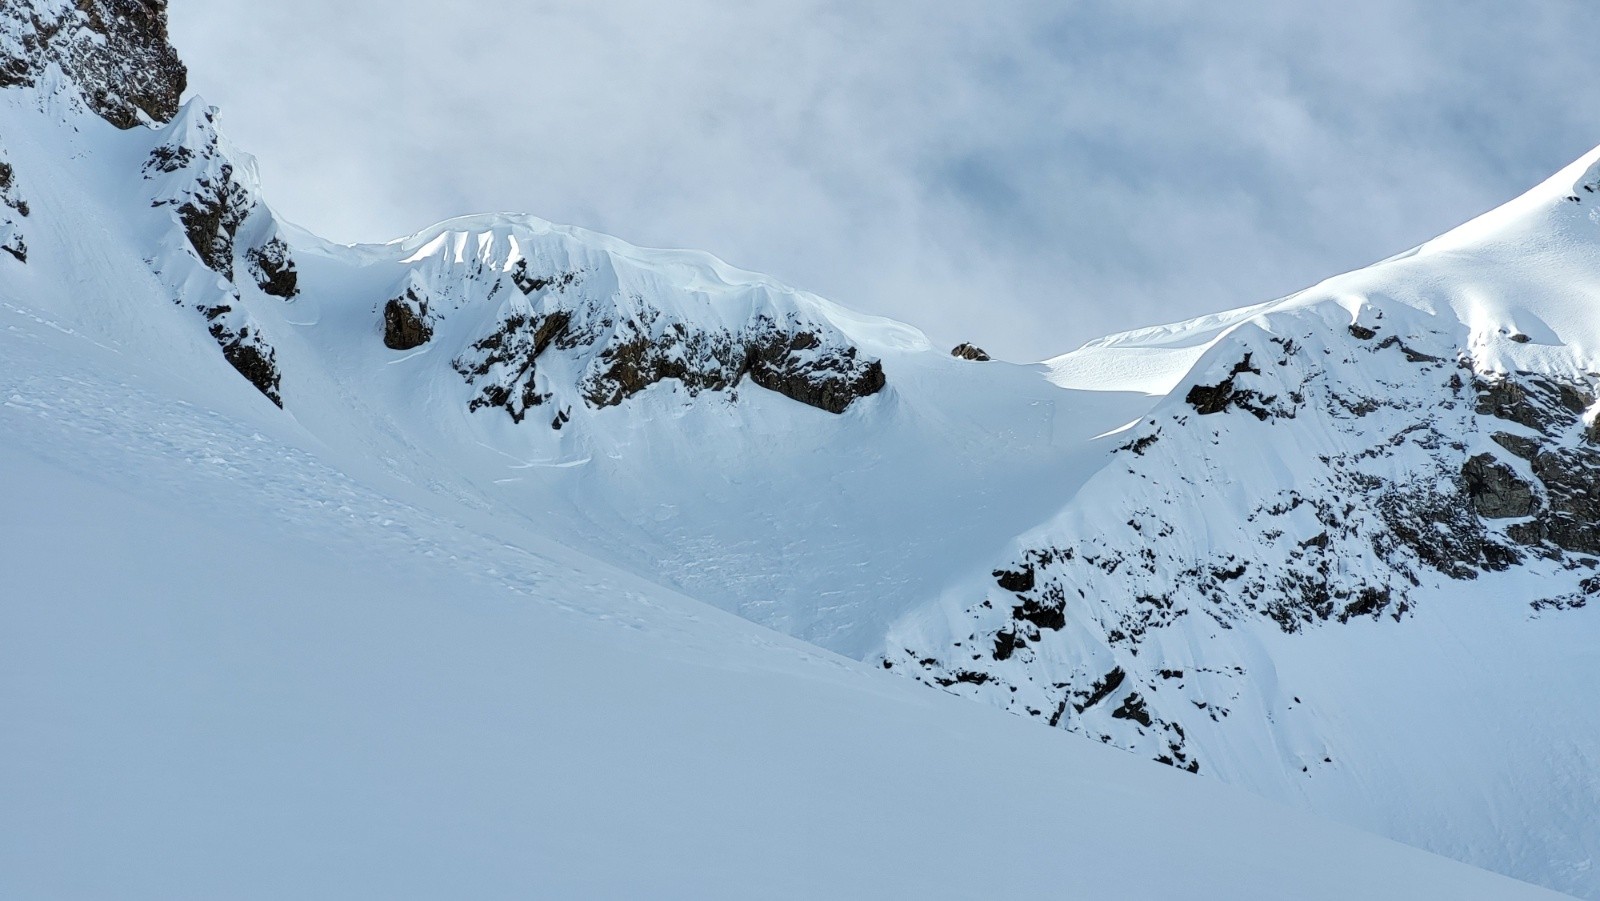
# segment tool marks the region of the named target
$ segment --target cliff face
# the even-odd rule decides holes
[[[712,273],[692,289],[662,281],[653,266],[554,233],[530,219],[523,222],[481,220],[473,227],[436,238],[416,259],[406,288],[385,304],[385,342],[393,349],[409,349],[430,341],[438,324],[463,317],[489,323],[474,328],[465,347],[453,349],[452,367],[472,390],[469,410],[501,410],[519,424],[538,407],[547,407],[548,424],[559,430],[569,421],[574,407],[594,411],[625,405],[649,389],[679,391],[689,401],[706,394],[737,402],[741,387],[763,389],[832,414],[842,414],[856,401],[877,394],[887,384],[881,363],[865,354],[814,303],[760,283],[720,285]],[[477,249],[470,263],[452,259],[447,249],[465,244]]]
[[[9,3],[0,11],[0,87],[34,86],[55,66],[94,112],[121,129],[133,128],[142,116],[161,124],[176,116],[187,79],[187,69],[168,40],[166,0],[35,0]]]

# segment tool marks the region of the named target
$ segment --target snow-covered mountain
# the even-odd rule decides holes
[[[68,644],[74,672],[96,672],[95,652],[162,675],[128,697],[176,723],[196,678],[248,695],[271,668],[149,656],[139,618],[104,597],[115,590],[185,623],[206,584],[250,608],[219,646],[251,659],[302,654],[325,668],[365,629],[423,656],[430,703],[447,707],[478,691],[514,707],[506,685],[461,672],[488,646],[497,679],[564,685],[534,707],[568,732],[592,730],[554,758],[587,780],[633,768],[672,780],[637,741],[686,766],[697,736],[715,742],[733,793],[775,778],[786,843],[845,814],[806,806],[806,792],[883,806],[826,847],[865,873],[873,835],[893,833],[893,860],[928,870],[903,884],[957,897],[970,886],[933,863],[942,834],[1027,864],[1023,888],[1077,875],[1091,893],[1161,896],[1165,887],[1205,885],[1213,895],[1365,894],[1388,879],[1392,897],[1517,890],[1219,789],[1208,777],[1477,866],[1587,897],[1600,897],[1600,715],[1594,711],[1600,548],[1600,429],[1593,426],[1600,359],[1600,154],[1592,154],[1513,203],[1406,254],[1263,306],[1108,338],[1043,364],[1019,365],[933,348],[915,328],[859,314],[699,253],[653,250],[521,215],[467,216],[385,245],[334,246],[276,217],[249,159],[219,133],[216,111],[184,93],[184,69],[166,42],[164,4],[147,0],[10,0],[0,11],[0,283],[7,504],[31,511],[6,550],[22,598],[7,614],[38,645],[15,649],[8,682],[64,664],[39,658],[76,623],[106,618],[133,631]],[[513,791],[525,804],[556,804],[586,830],[614,829],[628,807],[689,810],[696,826],[770,864],[721,818],[759,814],[620,777],[583,799],[547,784]],[[41,762],[43,745],[5,747],[50,778],[14,790],[30,812],[107,758],[66,729],[53,739],[88,756]],[[551,847],[545,890],[566,886],[600,850],[502,816],[475,821]],[[122,588],[94,566],[69,578],[34,532],[80,540],[137,574]],[[683,880],[686,860],[718,861],[637,824],[628,848],[663,855],[636,873]],[[93,690],[69,680],[6,705],[39,728]],[[356,752],[318,777],[379,792]],[[251,753],[263,790],[295,794],[286,764]],[[1014,722],[919,689],[901,675],[1041,722]],[[385,719],[352,743],[418,728],[380,691]],[[361,679],[409,678],[391,648],[357,667]],[[113,731],[145,755],[169,733],[143,721]],[[1196,779],[1047,730],[1045,724],[1201,774]],[[470,750],[455,738],[401,758],[414,769]],[[303,761],[326,723],[315,715],[288,726]],[[836,744],[909,748],[905,756],[850,753],[816,768]],[[26,855],[81,840],[62,819]],[[424,834],[399,830],[360,848],[363,860]],[[315,704],[323,678],[262,702]],[[1122,884],[1112,860],[1174,879]],[[823,648],[816,651],[701,606],[704,602]],[[140,535],[92,516],[95,491]],[[236,743],[251,733],[242,721],[201,717]],[[502,741],[485,706],[467,734]],[[1317,848],[1372,864],[1314,867]],[[119,786],[116,816],[151,800]],[[1286,861],[1277,881],[1261,877],[1258,854]],[[458,621],[421,604],[469,602]],[[272,842],[268,822],[228,835]],[[183,647],[220,636],[179,628]],[[701,758],[688,785],[716,784]],[[360,717],[357,691],[331,709]]]

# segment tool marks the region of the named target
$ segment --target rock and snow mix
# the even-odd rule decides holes
[[[388,591],[456,581],[530,607],[507,623],[531,643],[533,663],[496,665],[503,678],[563,683],[556,729],[612,735],[606,712],[683,706],[684,722],[711,717],[724,726],[650,731],[673,760],[713,734],[704,764],[761,798],[759,760],[721,748],[748,735],[773,765],[828,780],[826,798],[864,798],[900,866],[925,868],[901,884],[870,878],[866,842],[835,846],[837,876],[788,893],[907,888],[958,895],[971,886],[942,865],[944,839],[1031,860],[1018,890],[1076,877],[1088,892],[1157,897],[1179,885],[1216,895],[1351,894],[1433,885],[1493,896],[1517,887],[1281,812],[1197,779],[1045,729],[1064,730],[1504,874],[1597,898],[1600,718],[1589,698],[1600,629],[1600,427],[1600,154],[1592,154],[1517,201],[1409,253],[1258,307],[1110,337],[1040,365],[1006,364],[967,344],[942,353],[911,327],[858,314],[699,253],[643,249],[527,216],[467,216],[386,245],[335,246],[280,220],[263,198],[253,162],[218,133],[216,112],[184,90],[159,1],[31,2],[0,9],[0,382],[12,471],[9,501],[93,532],[79,482],[88,472],[118,482],[119,514],[172,528],[177,545],[101,534],[155,565],[196,570],[267,607],[291,596],[385,617],[384,592],[355,585],[335,561],[368,559]],[[59,627],[38,605],[68,599],[61,616],[117,617],[111,583],[58,598],[49,555],[13,553],[17,628]],[[769,797],[793,822],[762,824],[797,843],[851,815],[806,808],[814,783],[777,778]],[[594,772],[599,810],[621,818],[628,804],[683,806],[672,790]],[[952,778],[942,751],[907,749],[903,771],[861,748],[929,738],[972,743],[971,770]],[[426,669],[463,693],[484,689],[455,671],[495,629],[434,621],[465,643]],[[1239,850],[1310,864],[1318,846],[1372,863],[1305,878],[1242,861]],[[1007,723],[922,692],[899,675],[1039,721]],[[3,753],[71,784],[71,760],[17,743]],[[739,844],[738,832],[705,816],[759,816],[732,800],[696,809],[695,826]],[[843,744],[839,765],[816,775],[813,744],[778,745],[808,731]],[[232,510],[230,552],[172,517],[216,517]],[[324,581],[280,574],[284,533]],[[170,692],[207,669],[182,654],[160,666]],[[982,794],[993,826],[1014,848],[974,834],[969,803]],[[580,847],[548,861],[557,887],[589,859]],[[1105,862],[1148,829],[1133,877]],[[1136,801],[1108,812],[1084,766]],[[273,619],[252,654],[296,654]],[[915,792],[953,799],[949,821],[931,823]],[[824,648],[817,652],[701,606],[702,601]],[[1220,810],[1221,833],[1159,808]],[[691,893],[689,868],[639,866]],[[1052,862],[1041,829],[1085,848]],[[157,666],[131,641],[106,646],[134,666]],[[414,728],[397,709],[363,741]],[[644,664],[605,647],[637,632]],[[386,657],[355,673],[391,679],[401,664]],[[387,624],[377,631],[409,647],[423,632]],[[118,732],[120,742],[163,740],[143,725]],[[269,762],[271,790],[303,798]],[[623,769],[640,757],[588,746]],[[517,832],[526,841],[557,842],[552,829]],[[42,716],[26,692],[5,701]],[[800,725],[755,715],[769,704]],[[488,816],[484,833],[522,827]],[[236,836],[274,843],[266,826]],[[769,696],[740,687],[751,671]]]

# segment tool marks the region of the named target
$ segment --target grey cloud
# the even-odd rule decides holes
[[[1264,300],[1401,250],[1507,199],[1600,141],[1600,89],[1579,3],[1508,4],[1354,0],[1339,5],[1163,0],[998,3],[795,2],[739,4],[629,0],[453,3],[173,0],[174,31],[199,91],[223,106],[227,131],[260,158],[269,193],[287,216],[339,240],[384,240],[465,211],[515,209],[616,234],[640,244],[694,246],[857,307],[917,323],[943,344],[970,339],[1016,360],[1056,354],[1100,334]]]

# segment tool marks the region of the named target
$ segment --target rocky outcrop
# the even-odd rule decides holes
[[[531,314],[514,314],[505,319],[494,332],[474,343],[466,354],[454,361],[455,370],[479,391],[469,403],[469,411],[496,408],[505,410],[515,423],[521,423],[531,408],[540,406],[552,398],[551,392],[540,392],[536,380],[538,363],[542,355],[559,341],[562,348],[570,350],[581,345],[570,330],[572,318],[570,312],[558,310],[545,315]],[[552,426],[558,428],[566,421],[558,415]]]
[[[221,349],[226,360],[235,370],[278,407],[284,406],[280,391],[280,373],[277,366],[275,351],[262,337],[244,312],[232,305],[223,304],[201,310],[209,322],[209,332]]]
[[[708,392],[727,392],[731,398],[744,381],[836,415],[884,388],[887,381],[880,362],[863,356],[833,329],[799,317],[756,314],[741,328],[708,327],[642,304],[624,315],[611,299],[586,296],[576,271],[536,275],[521,261],[509,274],[520,292],[540,298],[537,304],[507,314],[493,332],[472,344],[455,362],[456,371],[476,389],[470,409],[500,408],[520,423],[532,408],[551,402],[559,394],[570,391],[575,397],[560,403],[564,413],[551,419],[556,429],[568,422],[573,399],[594,410],[617,406],[654,385],[672,383],[692,397]],[[541,366],[552,354],[567,358],[561,371],[578,373],[575,384],[555,384],[541,377]]]
[[[30,207],[22,197],[16,183],[15,170],[0,150],[0,249],[19,262],[27,262],[27,246],[21,220],[30,215]]]
[[[410,350],[427,343],[432,338],[433,328],[427,301],[414,287],[408,289],[403,295],[390,299],[385,305],[383,313],[385,346],[393,350]]]
[[[1244,332],[1196,367],[1196,379],[1121,438],[1104,470],[1083,487],[1059,525],[1040,529],[951,622],[965,625],[931,637],[920,624],[891,635],[882,663],[924,681],[1186,768],[1203,766],[1191,739],[1196,730],[1225,730],[1230,710],[1257,691],[1242,665],[1171,667],[1161,655],[1168,629],[1240,631],[1264,627],[1288,634],[1343,624],[1402,620],[1413,610],[1418,587],[1536,562],[1581,569],[1600,567],[1600,445],[1586,415],[1596,398],[1590,382],[1530,374],[1479,374],[1449,333],[1393,327],[1324,331],[1323,321],[1284,320],[1299,333]],[[1589,599],[1583,592],[1546,599],[1539,611],[1574,609]],[[1251,697],[1251,705],[1286,703],[1286,699]]]
[[[984,350],[970,343],[961,343],[952,349],[951,355],[957,358],[977,362],[986,362],[992,359]]]
[[[180,228],[198,263],[223,280],[219,283],[212,279],[199,298],[187,301],[206,319],[207,327],[229,364],[277,406],[283,407],[275,350],[242,304],[236,280],[237,243],[248,222],[259,243],[244,255],[251,275],[262,290],[286,298],[297,293],[297,274],[286,244],[278,236],[270,213],[260,206],[223,149],[215,125],[215,110],[190,108],[181,121],[169,126],[170,140],[154,148],[141,171],[152,189],[152,208],[171,210],[175,228]]]
[[[754,384],[801,402],[838,415],[857,399],[877,393],[887,383],[880,362],[861,359],[853,346],[826,346],[818,334],[795,323],[782,324],[763,316],[739,333],[717,330],[692,330],[681,323],[652,334],[650,322],[630,322],[599,354],[603,367],[583,382],[584,399],[595,409],[615,405],[657,383],[672,380],[684,387],[692,397],[702,392],[733,389],[747,375]]]
[[[144,165],[146,180],[161,178],[175,187],[153,201],[153,206],[171,208],[184,229],[190,245],[203,264],[230,281],[234,279],[235,239],[241,226],[252,211],[255,202],[247,190],[235,177],[234,165],[219,151],[215,129],[215,111],[202,112],[203,124],[198,130],[203,142],[198,148],[187,143],[158,146]]]
[[[755,384],[810,406],[836,414],[842,413],[856,400],[876,394],[886,386],[886,378],[880,361],[860,359],[856,348],[850,346],[826,348],[816,333],[811,331],[786,331],[773,324],[763,324],[745,344],[745,370]]]
[[[1534,479],[1526,481],[1504,471],[1488,483],[1478,474],[1480,490],[1489,492],[1489,508],[1478,507],[1479,514],[1491,518],[1493,510],[1503,515],[1533,518],[1506,528],[1507,537],[1537,553],[1600,555],[1600,463],[1600,450],[1593,439],[1593,426],[1585,423],[1585,414],[1595,399],[1589,384],[1534,375],[1514,375],[1477,379],[1477,414],[1521,426],[1522,433],[1493,432],[1493,442],[1527,463]]]
[[[1240,387],[1236,383],[1239,375],[1262,375],[1251,363],[1252,354],[1246,353],[1241,361],[1234,365],[1227,378],[1214,385],[1194,385],[1188,393],[1185,400],[1201,415],[1210,415],[1224,412],[1234,407],[1243,409],[1262,420],[1270,418],[1271,412],[1266,406],[1277,398],[1271,396],[1265,397],[1256,390]]]
[[[1472,506],[1479,516],[1491,519],[1525,517],[1533,514],[1538,507],[1538,501],[1530,485],[1518,477],[1511,467],[1496,460],[1492,454],[1484,453],[1470,458],[1463,467],[1462,474]]]
[[[169,42],[166,0],[13,0],[0,7],[0,73],[0,87],[33,86],[52,63],[57,64],[89,108],[119,128],[133,128],[144,116],[161,124],[175,117],[187,78],[186,68]]]
[[[545,275],[533,274],[525,258],[518,260],[509,273],[514,285],[525,295],[531,295],[551,289],[562,291],[574,284],[580,275],[578,271],[568,271]]]
[[[248,250],[247,257],[251,275],[262,292],[266,294],[287,300],[299,295],[298,271],[287,244],[280,238],[274,237],[262,245]]]

